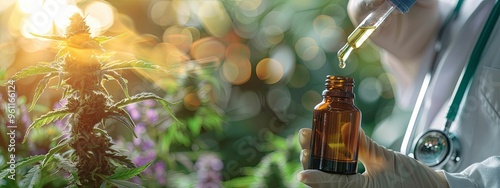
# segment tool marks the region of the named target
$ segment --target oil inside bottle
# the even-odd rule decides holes
[[[324,100],[315,107],[313,121],[311,143],[311,152],[309,164],[309,168],[316,169],[330,173],[345,174],[355,174],[357,171],[357,160],[359,140],[359,134],[361,117],[361,113],[357,107],[353,103],[354,95],[352,92],[353,82],[352,78],[333,76],[328,76],[326,82],[326,90],[323,92]]]
[[[354,49],[358,49],[369,37],[375,30],[377,28],[374,26],[362,26],[357,28],[348,36],[347,43],[339,50],[337,55],[339,60],[339,67],[343,69],[346,65],[345,63],[347,60],[349,56]]]

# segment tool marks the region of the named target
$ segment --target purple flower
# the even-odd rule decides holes
[[[126,105],[126,110],[128,111],[130,115],[133,120],[139,120],[141,116],[141,115],[138,109],[138,105],[134,103],[135,104],[131,104],[127,106]]]
[[[223,164],[221,160],[216,156],[212,154],[208,154],[200,157],[195,164],[195,168],[197,172],[198,176],[198,182],[196,186],[198,188],[204,188],[221,187],[221,176],[220,172],[223,168]]]
[[[148,109],[146,112],[146,116],[149,121],[153,123],[157,121],[158,119],[158,115],[157,111],[156,111],[152,109]]]
[[[145,152],[140,152],[139,156],[138,156],[133,159],[133,162],[138,166],[142,166],[148,163],[156,158],[156,152],[154,150],[150,150]]]
[[[134,121],[139,121],[141,120],[147,123],[155,123],[158,119],[158,112],[153,108],[155,104],[156,103],[152,100],[148,100],[141,102],[128,105],[125,109],[128,111],[131,117]]]
[[[136,122],[136,128],[135,126],[134,131],[137,135],[141,135],[146,133],[147,132],[146,129],[146,125],[142,122],[138,122],[137,124]]]
[[[149,108],[154,107],[155,103],[155,101],[153,100],[145,100],[147,101],[143,101],[144,106]]]
[[[166,183],[166,177],[165,179],[166,173],[166,167],[163,161],[158,161],[154,164],[153,169],[153,174],[155,174],[156,179],[160,185],[165,185]]]

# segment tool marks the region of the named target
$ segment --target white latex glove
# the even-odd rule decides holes
[[[311,129],[305,128],[299,131],[299,139],[302,149],[300,157],[304,170],[297,174],[297,178],[302,182],[312,187],[342,187],[371,188],[375,187],[386,188],[398,187],[411,188],[422,188],[449,187],[447,181],[444,176],[443,172],[437,172],[414,159],[399,153],[389,150],[382,146],[380,146],[365,135],[364,131],[361,131],[358,158],[364,165],[366,170],[363,174],[343,175],[326,173],[318,170],[307,170],[310,150]]]
[[[426,49],[436,36],[441,24],[441,19],[439,15],[439,0],[417,0],[415,3],[407,13],[403,14],[396,10],[389,16],[379,28],[374,32],[370,38],[375,44],[383,48],[398,59],[403,61],[410,60],[417,58],[424,53]],[[387,0],[350,0],[347,8],[349,16],[354,25],[358,25],[370,12]]]

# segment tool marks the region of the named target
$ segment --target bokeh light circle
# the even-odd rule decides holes
[[[99,35],[103,33],[113,25],[114,21],[114,15],[113,11],[112,6],[107,3],[102,2],[98,1],[93,1],[95,2],[92,2],[84,8],[84,13],[86,21],[90,28],[91,33],[95,36]]]
[[[193,43],[190,52],[191,56],[195,59],[212,58],[217,58],[221,61],[224,57],[225,52],[226,48],[224,44],[220,41],[217,39],[213,37],[205,37]]]
[[[317,91],[312,90],[308,90],[303,94],[301,98],[301,102],[303,106],[306,110],[313,111],[315,106],[322,101],[322,97],[320,93]]]
[[[326,56],[326,55],[323,50],[323,49],[318,46],[313,46],[315,47],[312,47],[307,50],[306,51],[307,54],[310,49],[315,55],[309,60],[304,62],[305,66],[311,70],[318,70],[322,68],[325,64],[327,59]]]
[[[168,28],[164,31],[163,36],[163,38],[162,36],[164,42],[170,43],[174,45],[181,51],[185,53],[189,51],[194,40],[191,32],[192,30],[185,28],[177,26],[173,26]]]
[[[369,78],[364,78],[358,85],[358,91],[357,96],[362,100],[368,103],[373,103],[377,101],[380,97],[380,92],[382,89],[382,85],[378,79],[374,77],[367,77]]]
[[[301,66],[300,64],[295,66],[295,71],[289,83],[290,86],[296,88],[301,88],[307,85],[310,79],[310,73],[308,69],[302,65]]]
[[[287,110],[290,105],[291,101],[291,99],[290,92],[285,88],[278,88],[270,90],[267,94],[266,99],[266,100],[270,108],[277,113],[281,114]]]
[[[259,79],[264,81],[267,84],[273,84],[278,82],[283,76],[283,68],[281,64],[276,60],[269,58],[265,58],[258,63],[256,67],[256,74]]]
[[[220,1],[200,1],[202,5],[200,5],[197,13],[202,25],[209,34],[216,37],[221,37],[225,36],[230,29],[232,25],[231,20],[229,16],[224,7]]]
[[[221,75],[226,81],[234,85],[240,85],[247,82],[250,79],[252,70],[250,61],[247,59],[242,58],[238,60],[236,59],[227,60],[222,64],[222,68]]]
[[[298,56],[302,59],[306,61],[308,61],[315,57],[318,51],[318,47],[317,43],[313,38],[309,37],[302,37],[296,42],[295,46],[295,50]]]
[[[191,93],[186,94],[183,99],[183,104],[185,108],[191,111],[198,109],[201,104],[201,102],[197,94],[193,92],[189,92]]]

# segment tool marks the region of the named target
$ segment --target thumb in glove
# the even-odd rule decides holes
[[[366,136],[363,130],[360,131],[360,135],[358,159],[364,164],[366,171],[362,174],[347,175],[333,174],[326,173],[318,170],[308,170],[308,166],[310,150],[311,129],[305,128],[299,131],[299,139],[302,149],[300,159],[302,163],[304,170],[299,173],[297,177],[300,181],[312,187],[364,187],[364,188],[379,187],[448,187],[448,183],[445,178],[443,172],[437,172],[414,159],[400,153],[389,150],[384,147],[379,145]]]

